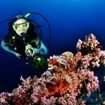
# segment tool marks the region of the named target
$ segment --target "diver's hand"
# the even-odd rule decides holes
[[[39,53],[39,49],[37,48],[33,48],[33,54],[38,54]]]
[[[15,53],[16,57],[18,57],[20,60],[21,55],[19,53]]]

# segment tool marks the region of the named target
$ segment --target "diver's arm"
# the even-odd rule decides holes
[[[40,47],[38,48],[34,48],[35,53],[37,54],[38,53],[42,55],[46,55],[48,53],[48,49],[46,47],[41,40],[40,45]]]
[[[39,51],[39,53],[42,55],[46,55],[48,52],[48,50],[45,46],[41,40]]]
[[[2,48],[7,51],[18,57],[21,55],[16,52],[10,49],[4,41],[2,41],[1,44]]]

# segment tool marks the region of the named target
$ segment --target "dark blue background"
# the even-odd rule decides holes
[[[100,42],[103,47],[101,48],[105,49],[105,0],[0,0],[0,21],[7,19],[12,18],[16,15],[21,11],[24,15],[25,14],[29,12],[37,12],[41,14],[46,17],[46,18],[49,22],[51,27],[52,35],[51,42],[49,48],[49,52],[47,56],[47,58],[50,56],[55,55],[59,55],[64,52],[67,51],[71,51],[75,53],[76,51],[76,43],[79,38],[84,39],[87,34],[91,33],[95,34],[95,35]],[[9,91],[10,93],[12,89],[18,86],[21,82],[19,79],[22,74],[26,79],[26,77],[35,75],[35,69],[33,69],[30,65],[26,65],[24,60],[22,57],[20,60],[13,55],[0,48],[0,92],[5,91]],[[46,46],[47,45],[49,38],[49,32],[48,27],[45,21],[42,17],[35,15],[31,15],[29,18],[34,20],[40,24],[45,26],[42,27],[43,34],[43,38],[42,39]],[[0,38],[2,38],[7,34],[8,26],[8,22],[4,22],[6,23],[0,24]],[[97,70],[96,75],[98,75],[100,80],[100,83],[104,83],[103,80],[104,71],[104,67],[101,67],[103,68]]]

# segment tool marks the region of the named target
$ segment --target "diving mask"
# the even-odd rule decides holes
[[[25,23],[17,24],[13,24],[13,29],[16,31],[27,30],[29,27],[29,22],[23,22]]]

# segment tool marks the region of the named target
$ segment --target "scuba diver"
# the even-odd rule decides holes
[[[41,67],[46,68],[48,67],[47,62],[45,58],[43,56],[47,55],[48,51],[47,47],[45,46],[41,40],[41,39],[35,31],[35,27],[33,23],[32,23],[28,20],[28,16],[31,14],[29,13],[25,15],[21,15],[23,14],[21,13],[15,17],[10,23],[9,21],[9,26],[8,33],[4,38],[1,43],[2,48],[8,52],[20,58],[22,55],[26,55],[26,64],[32,64],[32,66],[36,68]]]

